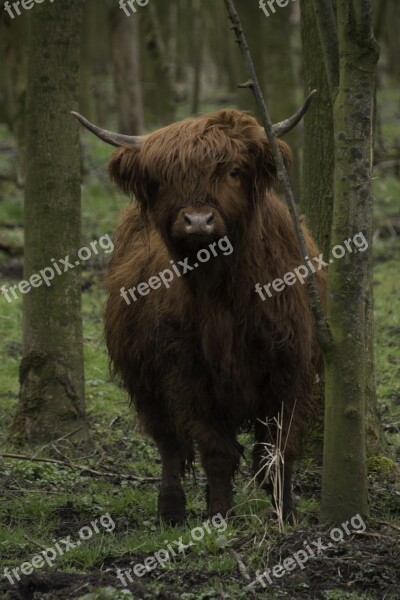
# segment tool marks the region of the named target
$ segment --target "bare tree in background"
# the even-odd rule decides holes
[[[141,135],[144,130],[143,99],[142,92],[141,72],[139,52],[140,45],[139,40],[139,14],[127,17],[117,4],[113,2],[113,7],[110,12],[109,18],[110,30],[110,42],[113,67],[113,72],[118,120],[118,129],[123,133],[134,135]]]

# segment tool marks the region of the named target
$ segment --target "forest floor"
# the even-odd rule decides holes
[[[400,457],[400,284],[399,273],[400,247],[400,179],[378,171],[375,176],[374,266],[376,375],[379,400],[391,458],[376,456],[369,460],[371,517],[365,524],[356,518],[347,533],[344,526],[333,532],[318,524],[321,481],[321,468],[306,457],[297,465],[293,488],[298,502],[298,523],[280,532],[268,499],[251,483],[250,466],[251,437],[244,435],[241,440],[247,449],[236,484],[235,513],[226,523],[218,519],[205,525],[204,477],[199,466],[185,480],[189,517],[186,527],[173,529],[159,524],[156,514],[157,494],[160,460],[152,442],[140,436],[125,393],[110,380],[102,335],[102,315],[105,296],[100,285],[106,257],[100,256],[85,265],[83,276],[83,299],[86,393],[92,443],[89,448],[74,448],[67,438],[41,449],[12,448],[6,439],[18,399],[18,371],[21,354],[21,299],[9,303],[0,298],[0,452],[62,461],[58,464],[12,458],[0,460],[0,600],[51,600],[55,599],[106,600],[159,598],[189,600],[215,598],[227,599],[267,597],[271,599],[371,600],[400,599],[400,492],[396,484],[393,465]],[[113,231],[126,200],[107,182],[105,165],[110,149],[84,136],[85,172],[83,176],[83,245]],[[22,192],[13,181],[14,148],[3,130],[0,134],[0,284],[13,284],[22,278],[23,229]],[[50,563],[28,575],[12,572],[47,548]],[[125,576],[126,588],[117,574],[146,561],[150,571]],[[255,582],[256,572],[271,569],[270,581]],[[77,541],[88,526],[92,532],[90,539]],[[287,573],[272,568],[286,560]],[[70,462],[93,469],[97,474],[72,466]],[[387,102],[388,116],[394,103]],[[98,518],[97,531],[91,523]],[[179,538],[188,547],[178,546]],[[64,540],[69,536],[75,547]]]

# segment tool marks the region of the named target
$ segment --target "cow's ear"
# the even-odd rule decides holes
[[[121,147],[116,150],[112,156],[109,165],[109,174],[111,179],[127,194],[133,194],[137,195],[137,191],[141,184],[142,178],[140,163],[140,147],[132,146],[127,147]]]

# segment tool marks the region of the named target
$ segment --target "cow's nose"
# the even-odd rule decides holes
[[[186,232],[190,234],[209,234],[213,232],[214,228],[214,216],[211,212],[206,214],[202,213],[184,213],[184,217]]]

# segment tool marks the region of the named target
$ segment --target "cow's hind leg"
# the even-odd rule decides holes
[[[161,519],[168,524],[173,525],[178,525],[183,523],[186,518],[186,503],[185,494],[181,482],[181,478],[183,474],[186,461],[192,459],[192,450],[190,446],[178,440],[177,436],[171,433],[157,437],[156,442],[160,453],[162,464],[162,476],[158,499],[158,512]]]

